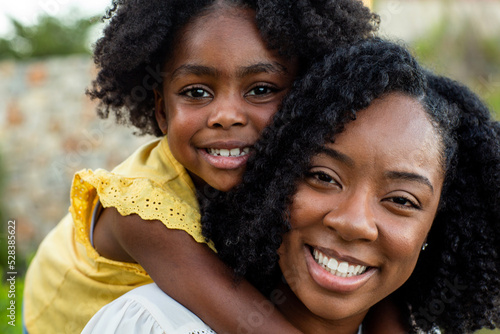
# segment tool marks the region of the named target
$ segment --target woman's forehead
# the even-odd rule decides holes
[[[382,160],[388,166],[427,171],[423,174],[433,174],[437,182],[444,173],[442,162],[442,145],[440,136],[428,116],[425,110],[417,99],[401,94],[392,93],[374,101],[369,107],[357,113],[357,119],[347,124],[344,131],[337,135],[332,147],[338,149],[342,152],[351,152],[359,155],[358,160],[369,165]]]

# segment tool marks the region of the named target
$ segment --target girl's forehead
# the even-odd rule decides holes
[[[237,73],[235,69],[247,67],[251,65],[260,64],[267,66],[271,64],[271,70],[278,70],[284,73],[295,73],[296,61],[280,56],[277,51],[269,49],[266,42],[262,38],[255,22],[255,12],[250,9],[246,9],[229,7],[218,9],[197,18],[180,30],[172,51],[167,60],[167,72],[183,66],[200,66],[209,67],[215,72]]]
[[[202,28],[206,28],[207,24],[223,21],[228,19],[232,19],[238,21],[251,21],[257,31],[256,15],[256,11],[250,8],[246,8],[235,6],[223,5],[219,5],[208,9],[205,11],[190,19],[181,30],[181,33],[191,30],[196,30]]]

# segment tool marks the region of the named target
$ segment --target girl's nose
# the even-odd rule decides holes
[[[209,116],[207,121],[210,128],[217,128],[228,129],[234,126],[243,126],[247,124],[248,120],[247,115],[245,111],[244,105],[244,101],[239,100],[244,100],[236,97],[231,98],[222,98],[217,103],[213,103],[213,110]]]
[[[378,238],[378,230],[375,217],[369,200],[369,196],[365,194],[351,196],[344,201],[337,207],[328,212],[323,219],[323,224],[338,233],[341,238],[347,241],[361,240],[374,241]]]

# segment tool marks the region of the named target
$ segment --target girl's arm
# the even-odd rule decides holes
[[[144,221],[137,215],[121,216],[115,208],[107,208],[101,214],[94,231],[94,242],[96,249],[101,255],[110,259],[127,262],[137,262],[148,272],[156,284],[165,292],[201,318],[206,323],[219,333],[301,333],[290,324],[272,304],[250,284],[245,281],[235,285],[232,272],[207,245],[198,243],[184,231],[166,228],[160,221]]]

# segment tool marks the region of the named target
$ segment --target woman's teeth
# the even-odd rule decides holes
[[[245,147],[245,148],[222,149],[208,148],[206,149],[207,153],[214,156],[231,157],[236,157],[243,156],[249,153],[250,149],[249,147]]]
[[[316,249],[313,250],[313,256],[316,262],[320,265],[326,270],[334,275],[341,277],[349,277],[363,274],[367,268],[366,266],[351,264],[344,261],[342,262],[332,257],[329,257],[324,254]]]

